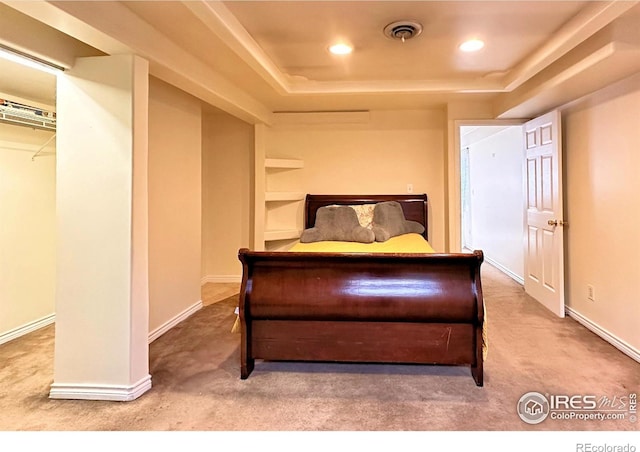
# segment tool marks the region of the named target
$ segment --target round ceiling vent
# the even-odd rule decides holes
[[[409,39],[413,38],[417,36],[421,33],[423,28],[422,25],[414,21],[397,21],[387,25],[384,29],[384,34],[391,39],[400,40],[403,42]]]

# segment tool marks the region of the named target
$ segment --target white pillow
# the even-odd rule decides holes
[[[350,205],[356,212],[360,225],[363,227],[370,229],[372,228],[373,216],[374,209],[376,204],[361,204],[359,205]]]
[[[374,209],[376,204],[360,204],[356,205],[333,205],[329,207],[343,206],[350,207],[355,210],[358,220],[361,226],[368,229],[372,229],[373,217]]]

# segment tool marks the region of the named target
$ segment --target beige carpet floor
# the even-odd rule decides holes
[[[150,345],[150,366],[153,388],[134,402],[116,402],[52,400],[47,397],[52,382],[54,327],[50,326],[0,346],[0,431],[66,430],[115,431],[250,431],[436,431],[530,431],[553,430],[593,431],[637,431],[640,424],[630,422],[628,416],[622,420],[554,420],[549,418],[536,425],[525,424],[515,411],[520,397],[531,390],[545,394],[606,396],[610,399],[640,392],[640,365],[571,319],[558,319],[522,292],[523,288],[485,263],[483,267],[483,280],[488,318],[489,352],[485,367],[485,387],[476,387],[468,368],[443,366],[259,362],[248,380],[239,380],[239,334],[231,332],[237,295],[209,304]]]

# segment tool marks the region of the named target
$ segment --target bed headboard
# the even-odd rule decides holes
[[[427,227],[428,223],[427,202],[427,194],[421,194],[379,195],[321,195],[307,194],[305,202],[305,215],[304,220],[305,228],[310,228],[314,226],[317,209],[324,206],[333,205],[342,205],[373,204],[385,201],[396,201],[401,204],[406,219],[419,222],[425,227],[424,237],[428,240],[428,234]]]

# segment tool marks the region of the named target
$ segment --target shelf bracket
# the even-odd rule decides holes
[[[46,146],[50,144],[52,140],[56,137],[56,133],[54,133],[36,152],[32,157],[31,161],[35,161],[35,159]]]

